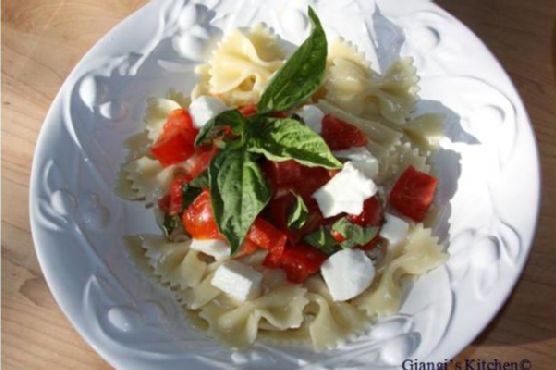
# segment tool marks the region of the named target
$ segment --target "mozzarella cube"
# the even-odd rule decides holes
[[[220,113],[229,110],[229,107],[220,99],[214,97],[208,96],[202,96],[197,98],[192,101],[189,107],[189,112],[193,118],[193,122],[195,127],[199,128],[203,126],[210,120],[215,117]]]
[[[344,301],[357,296],[363,292],[371,283],[375,275],[375,269],[372,262],[361,249],[343,249],[333,255],[321,265],[321,273],[328,287],[330,294],[334,301]]]
[[[235,260],[230,260],[219,266],[214,275],[211,284],[223,292],[240,301],[244,301],[258,297],[261,292],[261,288],[262,274],[258,272],[250,266]]]
[[[379,165],[378,160],[369,150],[364,147],[354,147],[349,149],[343,150],[334,151],[333,153],[336,158],[343,160],[348,160],[352,162],[354,167],[363,173],[369,178],[376,179],[378,175],[379,171]]]
[[[363,204],[365,200],[375,195],[377,191],[377,187],[373,181],[365,176],[362,172],[355,168],[351,162],[346,162],[339,173],[332,177],[329,182],[320,188],[313,194],[324,217],[331,217],[344,212],[357,215],[363,211]]]
[[[225,242],[221,240],[217,239],[193,239],[189,248],[200,251],[208,255],[213,257],[217,260],[222,260],[228,258],[230,255],[230,249],[229,245]]]
[[[409,224],[400,218],[389,213],[385,213],[385,218],[386,222],[383,224],[379,234],[382,237],[388,240],[390,246],[396,246],[406,239],[409,231]]]
[[[319,135],[322,129],[322,120],[325,114],[315,105],[305,105],[301,113],[300,113],[303,118],[306,125]]]

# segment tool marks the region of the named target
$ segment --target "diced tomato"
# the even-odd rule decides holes
[[[168,194],[163,197],[159,199],[158,200],[158,209],[163,212],[168,212],[170,207],[170,194]]]
[[[277,244],[285,243],[286,238],[285,234],[281,231],[275,226],[269,222],[260,217],[257,217],[246,236],[246,237],[261,248],[267,249],[271,249]]]
[[[274,191],[281,188],[287,188],[291,189],[296,193],[302,196],[306,202],[311,202],[311,196],[317,189],[327,183],[333,175],[333,172],[321,167],[308,167],[292,160],[278,162],[268,161],[263,164],[263,170],[269,180],[271,186]]]
[[[254,253],[258,248],[258,246],[254,243],[248,239],[246,238],[243,243],[240,249],[234,257],[238,258],[250,255]]]
[[[367,139],[364,133],[358,128],[335,117],[327,113],[322,120],[322,126],[321,135],[328,145],[331,150],[339,150],[348,149],[352,147],[356,147],[365,146],[367,142]]]
[[[257,107],[255,103],[250,103],[248,104],[247,104],[238,108],[238,111],[244,115],[242,116],[248,117],[255,114],[257,111]]]
[[[218,152],[219,148],[213,145],[209,145],[200,147],[195,150],[195,154],[185,163],[184,168],[188,176],[190,176],[192,180],[197,177],[208,168],[210,162]]]
[[[273,199],[268,203],[269,218],[272,223],[282,230],[287,230],[287,220],[291,209],[295,201],[295,196],[288,190],[284,195]]]
[[[194,154],[195,150],[194,143],[198,130],[194,127],[192,119],[189,113],[182,109],[171,111],[163,128],[163,132],[151,148],[152,155],[165,167],[174,163],[185,161]]]
[[[266,267],[273,268],[278,267],[281,256],[287,241],[287,235],[273,225],[260,217],[257,218],[251,227],[246,237],[249,240],[255,244],[260,248],[266,249],[268,250],[268,254],[263,263]]]
[[[331,235],[337,242],[341,243],[347,239],[346,237],[339,232],[334,230],[331,231]]]
[[[170,196],[170,200],[168,210],[169,214],[177,214],[182,211],[183,201],[183,185],[189,182],[191,179],[188,175],[180,173],[175,176],[170,186],[170,190],[169,194]]]
[[[391,206],[401,213],[417,222],[422,222],[426,215],[427,211],[433,200],[437,186],[437,179],[434,177],[425,173],[417,171],[413,166],[409,166],[402,174],[393,187],[390,193],[389,199]]]
[[[348,215],[347,218],[350,222],[364,226],[365,225],[379,225],[382,221],[383,216],[381,204],[378,196],[374,196],[365,200],[363,207],[363,211],[358,215]]]
[[[275,188],[288,186],[298,181],[302,178],[302,165],[292,160],[277,162],[271,161],[267,161],[263,164],[262,168],[270,182],[271,186],[275,187]]]
[[[182,216],[182,220],[185,230],[191,237],[199,239],[212,239],[221,238],[214,216],[209,193],[205,188],[197,197],[189,207],[185,211]]]
[[[328,256],[320,250],[304,244],[299,244],[292,247],[286,247],[283,252],[281,257],[280,266],[285,272],[289,281],[293,283],[301,283],[306,279],[308,275],[318,272],[322,263],[326,260]]]

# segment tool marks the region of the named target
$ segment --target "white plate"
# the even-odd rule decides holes
[[[157,1],[150,3],[117,26],[88,53],[68,77],[50,109],[40,135],[33,165],[30,196],[31,221],[38,258],[53,295],[80,335],[114,366],[123,369],[186,368],[261,369],[396,368],[406,357],[429,361],[449,359],[474,339],[498,311],[521,273],[534,231],[539,195],[539,173],[535,142],[523,104],[501,66],[472,32],[431,2],[420,0],[378,0],[382,12],[405,32],[405,40],[396,38],[399,30],[383,22],[380,38],[393,36],[387,46],[401,46],[402,55],[414,56],[420,78],[421,111],[440,110],[448,114],[448,137],[436,163],[440,178],[439,200],[446,205],[436,231],[449,245],[449,263],[416,281],[399,314],[380,321],[365,335],[337,349],[318,354],[309,349],[265,346],[259,343],[245,353],[232,353],[190,327],[167,292],[152,285],[132,267],[121,241],[121,235],[158,232],[151,214],[141,203],[124,202],[115,196],[111,187],[123,155],[122,139],[141,129],[146,97],[163,95],[171,86],[188,94],[194,83],[192,71],[195,62],[201,61],[209,39],[230,26],[247,26],[263,20],[287,40],[298,43],[309,33],[305,1],[212,0],[201,6],[187,0]],[[373,2],[362,0],[317,1],[316,8],[329,35],[338,34],[356,43],[373,60]],[[379,53],[379,61],[399,51],[389,47]]]

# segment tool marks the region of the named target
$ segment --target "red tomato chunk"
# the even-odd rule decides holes
[[[380,225],[383,217],[381,204],[378,196],[373,196],[373,197],[366,199],[363,206],[363,210],[361,214],[357,215],[348,215],[347,218],[350,222],[364,226],[367,225]]]
[[[283,252],[281,257],[280,266],[285,272],[289,281],[293,283],[301,283],[311,274],[318,272],[322,263],[326,260],[328,256],[319,250],[310,246],[303,244],[299,244],[292,247],[286,247]]]
[[[322,120],[322,126],[321,135],[328,145],[331,150],[339,150],[348,149],[354,147],[358,147],[365,146],[367,142],[367,139],[364,133],[358,128],[335,117],[327,113]]]
[[[425,218],[427,211],[433,200],[437,186],[437,179],[430,175],[417,171],[413,166],[409,166],[402,174],[395,184],[390,193],[389,199],[391,206],[404,215],[412,219],[416,222],[422,222]]]
[[[161,135],[150,149],[153,156],[165,167],[175,163],[181,162],[186,160],[194,154],[195,150],[194,142],[198,131],[193,125],[193,121],[189,113],[182,109],[171,111],[165,124]]]
[[[198,195],[190,206],[185,211],[182,216],[182,220],[185,230],[192,238],[201,239],[213,239],[222,238],[219,232],[214,216],[211,204],[210,196],[208,190],[204,190],[201,194]]]

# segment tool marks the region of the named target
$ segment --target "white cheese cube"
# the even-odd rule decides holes
[[[344,301],[357,296],[363,292],[371,283],[375,275],[375,269],[372,262],[361,249],[343,249],[333,255],[321,265],[321,273],[328,287],[330,294],[335,301]]]
[[[379,171],[379,165],[378,160],[367,148],[363,147],[354,147],[349,149],[343,150],[334,151],[333,153],[336,158],[343,160],[348,160],[352,162],[354,167],[363,173],[369,178],[376,179],[378,175]]]
[[[389,213],[385,213],[385,219],[386,221],[383,225],[380,231],[379,235],[384,238],[388,240],[390,246],[396,246],[400,243],[405,240],[408,234],[409,230],[409,224],[400,218]]]
[[[193,122],[195,127],[199,128],[203,126],[210,120],[215,117],[220,113],[229,109],[225,103],[220,99],[214,97],[208,96],[202,96],[197,98],[192,101],[189,107],[189,112],[193,118]]]
[[[356,169],[351,162],[345,162],[341,171],[337,174],[326,184],[320,188],[313,194],[324,217],[331,217],[344,212],[357,215],[363,211],[363,204],[365,200],[375,195],[377,191],[377,187],[373,181],[365,176],[362,172]]]
[[[300,113],[303,118],[306,125],[319,135],[322,129],[322,120],[325,114],[315,105],[305,105]]]
[[[230,249],[229,245],[225,242],[221,240],[217,239],[193,239],[189,248],[200,251],[208,255],[213,257],[217,260],[222,260],[230,257]]]
[[[235,260],[230,260],[219,266],[214,275],[211,284],[223,292],[240,301],[256,298],[260,295],[261,289],[262,274],[258,272],[250,266]]]

